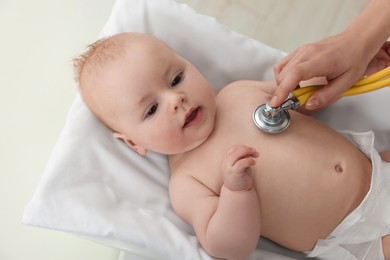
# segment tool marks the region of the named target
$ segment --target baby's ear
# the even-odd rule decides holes
[[[113,135],[115,138],[123,140],[128,146],[139,154],[143,156],[145,156],[147,152],[147,149],[134,143],[134,142],[129,139],[123,134],[116,132],[114,132]]]

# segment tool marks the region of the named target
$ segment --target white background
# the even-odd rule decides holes
[[[109,16],[114,0],[97,1],[89,0],[0,0],[0,125],[0,260],[82,260],[113,260],[118,258],[118,251],[69,234],[25,226],[20,223],[24,208],[30,199],[39,181],[51,151],[63,126],[68,109],[76,94],[77,89],[73,79],[71,59],[83,51],[86,45],[96,40],[101,29]],[[290,51],[301,44],[316,40],[339,31],[355,16],[368,0],[331,0],[327,1],[313,0],[212,0],[179,0],[188,3],[201,12],[214,16],[233,29],[285,51]]]

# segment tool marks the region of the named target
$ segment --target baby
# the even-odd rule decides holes
[[[287,248],[327,259],[390,259],[390,164],[383,161],[373,147],[373,133],[345,133],[351,140],[310,117],[291,110],[292,123],[285,132],[275,135],[270,135],[259,130],[252,121],[252,113],[259,104],[265,103],[276,87],[273,82],[239,81],[226,86],[216,95],[207,81],[191,63],[181,57],[162,42],[148,35],[135,33],[122,33],[92,44],[84,54],[75,60],[75,70],[81,96],[94,115],[113,131],[115,136],[141,155],[145,155],[149,149],[169,156],[171,174],[169,192],[175,212],[192,225],[204,250],[214,257],[232,259],[245,259],[256,247],[261,235]],[[383,152],[383,160],[390,161],[390,152]]]

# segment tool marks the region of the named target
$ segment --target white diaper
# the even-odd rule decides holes
[[[382,248],[381,237],[390,233],[390,163],[383,162],[374,147],[374,132],[357,133],[350,131],[340,132],[350,140],[371,159],[373,169],[370,189],[366,196],[360,205],[343,220],[327,238],[318,240],[314,249],[308,253],[308,257],[316,257],[320,259],[337,260],[384,260]]]

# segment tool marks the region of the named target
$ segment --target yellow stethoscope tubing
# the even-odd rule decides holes
[[[365,85],[366,84],[372,83],[390,76],[390,66],[377,72],[367,77],[363,78],[356,82],[353,86]]]
[[[390,86],[390,66],[384,69],[367,77],[363,78],[355,83],[352,87],[348,89],[339,96],[343,96],[342,97],[346,96],[350,96],[369,92],[374,91],[387,86]],[[304,105],[313,93],[324,86],[309,86],[294,90],[292,93],[299,101],[300,105]]]

